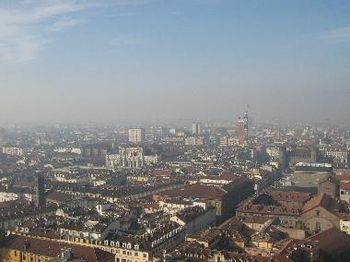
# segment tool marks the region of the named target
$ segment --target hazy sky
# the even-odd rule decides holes
[[[89,121],[147,120],[187,118],[203,119],[233,119],[249,105],[252,113],[257,119],[323,120],[328,118],[350,121],[350,1],[272,0],[258,1],[210,0],[6,0],[0,0],[0,122]]]

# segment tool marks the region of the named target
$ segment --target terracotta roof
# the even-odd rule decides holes
[[[252,223],[263,224],[269,220],[270,220],[270,218],[262,216],[249,216],[242,219],[243,224],[244,223]]]
[[[168,169],[156,169],[152,171],[152,175],[155,176],[171,176],[172,174],[172,170]]]
[[[210,242],[218,239],[222,233],[222,230],[221,230],[217,228],[211,228],[213,229],[208,229],[204,231],[202,231],[197,234],[193,235],[190,235],[187,237],[198,241],[206,241]]]
[[[310,199],[310,194],[305,192],[284,191],[269,190],[267,193],[272,196],[274,200],[279,201],[300,202],[304,202]]]
[[[341,250],[348,249],[350,245],[350,236],[345,233],[334,227],[329,229],[328,229],[308,238],[310,240],[314,241],[318,241],[320,250],[321,250],[327,253],[330,253]]]
[[[341,182],[340,185],[340,189],[346,190],[350,190],[350,182]]]
[[[337,201],[330,196],[324,193],[322,193],[314,197],[307,202],[305,204],[303,207],[303,213],[307,212],[317,207],[321,206],[327,210],[330,211],[334,211],[339,210],[340,205],[339,204]]]
[[[63,248],[71,248],[74,258],[80,259],[84,259],[88,262],[106,262],[115,256],[113,254],[91,247],[69,244],[64,243],[56,241],[48,240],[37,239],[23,236],[15,235],[7,236],[1,246],[2,247],[17,250],[22,252],[26,250],[30,253],[51,257],[57,257],[60,253]]]
[[[223,197],[226,193],[226,191],[219,187],[206,185],[197,184],[193,184],[179,189],[170,190],[162,192],[161,195],[165,195],[171,197],[179,197],[177,196],[186,197],[202,198],[209,199],[219,199]]]
[[[269,216],[274,215],[278,216],[279,215],[299,216],[301,211],[300,207],[294,206],[283,206],[285,205],[277,206],[267,205],[257,204],[253,204],[250,202],[241,202],[241,203],[237,209],[237,211],[244,213],[250,213],[262,215],[268,214]]]
[[[336,177],[339,181],[344,182],[350,182],[350,173],[348,174],[342,174],[338,175],[337,173]]]

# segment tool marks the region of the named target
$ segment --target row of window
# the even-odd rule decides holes
[[[22,261],[39,262],[46,262],[48,261],[48,257],[40,257],[36,258],[36,256],[32,254],[27,255],[26,253],[22,253],[19,251],[14,251],[14,256],[16,257],[20,256],[22,257]]]

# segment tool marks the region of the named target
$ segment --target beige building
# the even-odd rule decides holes
[[[345,150],[330,150],[326,151],[326,156],[327,156],[333,159],[333,164],[337,167],[343,167],[347,168],[348,167],[349,155],[349,154],[348,150],[344,149]]]
[[[294,166],[294,170],[293,174],[291,178],[292,185],[296,186],[297,187],[311,187],[318,188],[319,182],[324,181],[333,174],[333,168],[331,164],[325,163],[313,163],[299,162]]]
[[[348,203],[350,203],[350,183],[348,182],[342,182],[340,183],[340,187],[339,194],[340,200],[342,200]]]
[[[204,139],[202,137],[192,136],[190,137],[186,137],[185,140],[185,145],[190,146],[200,146],[204,145]]]
[[[322,193],[309,200],[304,206],[300,218],[304,225],[312,232],[320,232],[328,229],[333,227],[340,228],[340,206],[339,202],[334,199],[326,194]]]
[[[341,218],[340,221],[340,230],[346,233],[346,234],[350,234],[350,219],[348,218]]]
[[[196,136],[201,135],[201,124],[197,122],[195,123],[193,123],[192,126],[192,134]]]
[[[129,142],[137,144],[138,143],[142,143],[144,141],[145,137],[145,130],[142,128],[131,128],[128,130],[128,134]]]
[[[5,154],[18,156],[22,156],[24,153],[23,149],[18,147],[3,147],[2,149],[2,153]]]

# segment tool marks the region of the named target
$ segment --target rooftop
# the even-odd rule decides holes
[[[192,184],[194,185],[189,185],[185,187],[177,189],[164,191],[160,194],[165,195],[171,197],[179,197],[179,196],[188,198],[191,197],[197,198],[212,199],[219,199],[223,197],[227,192],[223,189],[221,187],[206,185],[196,184]]]
[[[339,211],[340,207],[340,204],[334,199],[330,196],[324,193],[321,193],[311,199],[307,202],[305,204],[302,211],[304,213],[309,211],[317,207],[321,206],[329,211]]]
[[[85,246],[76,245],[68,244],[56,241],[48,240],[37,239],[23,236],[15,235],[11,235],[6,237],[1,247],[17,250],[22,252],[26,251],[30,253],[41,255],[49,257],[58,257],[64,248],[71,248],[73,258],[79,259],[83,259],[87,262],[101,262],[108,261],[115,256],[114,255],[96,248]]]

